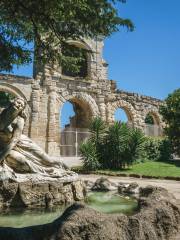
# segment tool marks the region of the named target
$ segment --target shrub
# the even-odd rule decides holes
[[[151,161],[158,160],[160,157],[160,148],[159,150],[160,144],[160,140],[159,138],[147,137],[146,136],[145,146],[145,150],[146,158],[149,160],[153,160]]]
[[[105,169],[121,169],[129,166],[136,162],[141,162],[145,160],[160,161],[167,161],[171,159],[172,155],[171,146],[170,141],[166,138],[161,138],[145,137],[143,133],[140,129],[132,128],[129,127],[125,124],[116,122],[112,125],[108,127],[106,125],[99,117],[93,120],[90,126],[91,136],[89,140],[81,145],[80,149],[84,164],[84,169],[89,170],[94,170],[102,168]]]
[[[148,160],[157,161],[169,161],[172,157],[172,149],[170,141],[166,138],[160,138],[146,137],[145,146],[145,151],[146,157]]]
[[[119,124],[118,122],[115,122],[114,125],[110,126],[106,137],[104,143],[104,151],[103,158],[101,163],[104,168],[114,169],[115,168],[125,168],[125,167],[133,164],[140,157],[143,152],[145,139],[144,135],[140,129],[136,129],[128,127],[127,125],[123,123]]]
[[[83,168],[86,170],[92,171],[100,168],[100,164],[98,158],[98,156],[95,145],[91,140],[88,140],[88,141],[81,144],[80,146],[80,150],[81,154],[83,157],[82,156],[83,164]]]
[[[102,142],[106,133],[107,128],[106,123],[99,117],[95,117],[97,118],[94,118],[90,124],[89,129],[89,130],[91,134],[90,141],[92,141],[94,144],[98,152],[98,149]]]
[[[166,161],[164,162],[171,160],[172,160],[173,156],[172,157],[173,152],[173,148],[171,142],[168,138],[163,138],[161,141],[161,143],[159,147],[160,152],[160,156],[159,161]]]

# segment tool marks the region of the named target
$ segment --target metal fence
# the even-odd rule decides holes
[[[88,139],[91,134],[88,130],[89,129],[71,128],[66,128],[61,131],[60,142],[60,155],[63,156],[69,157],[74,156],[78,157],[80,154],[79,148],[81,143]]]
[[[163,135],[163,131],[162,127],[161,127],[158,125],[156,125],[146,124],[144,130],[145,135],[150,136],[152,136],[156,137],[161,136]]]
[[[88,130],[89,129],[77,128],[66,128],[61,131],[60,140],[60,155],[63,157],[73,157],[71,156],[79,157],[80,155],[80,153],[79,148],[81,143],[85,141],[89,138],[91,134]],[[146,124],[144,128],[145,135],[150,136],[154,136],[156,137],[161,136],[163,135],[163,131],[161,127],[157,125],[154,125]],[[130,123],[128,123],[128,126],[132,127],[134,126]]]

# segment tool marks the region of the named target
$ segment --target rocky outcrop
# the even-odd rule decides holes
[[[30,181],[28,182],[20,182],[20,183],[8,181],[0,181],[0,208],[21,207],[28,207],[32,208],[43,207],[48,207],[56,205],[60,205],[68,203],[72,203],[76,201],[84,200],[85,196],[85,189],[83,181],[77,180],[79,181],[61,183],[55,182],[34,183]]]
[[[63,214],[63,215],[52,223],[40,226],[31,227],[20,229],[4,228],[0,228],[0,239],[3,240],[58,240],[102,240],[106,239],[111,240],[169,240],[176,239],[180,222],[180,211],[173,196],[168,193],[165,189],[149,186],[140,190],[139,209],[135,215],[131,216],[127,216],[122,214],[110,215],[103,214],[80,204],[75,204],[68,208]]]

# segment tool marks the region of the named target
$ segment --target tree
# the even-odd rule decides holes
[[[169,94],[165,101],[165,105],[161,106],[160,111],[166,124],[165,131],[171,142],[175,153],[179,155],[180,155],[180,88],[176,90],[171,94]]]
[[[2,107],[6,107],[10,104],[11,100],[15,99],[14,98],[14,96],[9,93],[0,91],[0,109]]]
[[[152,115],[148,113],[145,119],[145,123],[150,125],[154,125],[154,120],[152,116],[150,116]]]
[[[8,71],[12,70],[13,64],[19,65],[31,63],[34,55],[42,62],[54,62],[61,61],[69,65],[69,62],[77,66],[77,61],[62,56],[61,51],[58,51],[60,45],[68,48],[67,40],[70,39],[95,38],[99,36],[107,37],[112,33],[118,31],[120,26],[124,26],[133,31],[133,23],[128,19],[124,19],[119,16],[115,4],[119,2],[125,3],[127,0],[48,0],[0,0],[0,71],[4,70]]]

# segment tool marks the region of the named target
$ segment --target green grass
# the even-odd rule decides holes
[[[176,165],[176,163],[175,162],[169,163],[157,162],[149,161],[147,162],[141,163],[133,165],[133,166],[128,169],[122,170],[99,170],[96,172],[101,173],[113,173],[119,173],[134,174],[150,176],[159,177],[180,177],[180,166]]]

